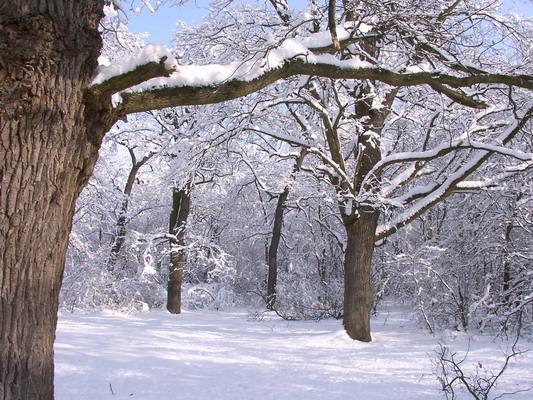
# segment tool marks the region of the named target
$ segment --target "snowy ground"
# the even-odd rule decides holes
[[[90,315],[61,313],[56,343],[56,400],[92,399],[199,400],[234,400],[247,399],[268,400],[359,399],[363,400],[386,399],[443,399],[432,371],[431,357],[438,341],[444,342],[460,353],[468,347],[468,336],[450,334],[433,337],[419,330],[399,312],[385,312],[373,321],[373,342],[368,344],[354,342],[345,337],[340,321],[302,322],[288,322],[271,318],[260,321],[249,321],[247,313],[189,312],[176,317],[160,311],[133,315],[111,314],[94,314]],[[533,385],[533,352],[528,352],[511,365],[498,388],[502,391],[512,391]],[[499,365],[508,344],[477,337],[470,340],[470,356],[465,366],[480,360],[485,368]],[[510,396],[513,400],[533,398],[530,392]],[[521,349],[532,347],[530,343],[522,343]]]

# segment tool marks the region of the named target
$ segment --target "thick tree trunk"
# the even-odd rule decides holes
[[[366,342],[371,341],[370,326],[370,319],[373,297],[373,290],[371,282],[372,270],[372,257],[374,249],[375,236],[379,215],[379,211],[369,206],[359,206],[352,211],[352,215],[348,218],[343,218],[347,235],[347,241],[345,257],[344,304],[343,322],[347,333],[352,339]],[[379,140],[366,132],[358,137],[361,145],[358,155],[359,161],[354,179],[354,186],[357,194],[360,189],[364,179],[381,157],[379,146]],[[367,99],[363,98],[357,105],[358,117],[362,120],[369,117],[368,131],[375,132],[381,132],[385,114],[373,110]],[[365,85],[360,91],[365,94],[369,89]]]
[[[370,206],[358,205],[354,209],[350,218],[343,218],[347,234],[347,243],[345,257],[345,268],[344,307],[343,322],[347,333],[352,339],[366,342],[371,341],[370,320],[373,299],[372,276],[372,258],[379,215],[379,211]],[[393,97],[385,100],[386,108],[377,110],[372,107],[372,90],[370,85],[362,84],[359,90],[356,112],[358,120],[363,122],[364,131],[359,136],[359,148],[356,159],[358,159],[354,181],[355,193],[359,193],[365,178],[381,158],[380,143],[380,136],[386,116]],[[375,54],[375,47],[370,45],[369,54]]]
[[[29,1],[14,0],[0,4],[0,286],[0,400],[53,400],[53,344],[57,319],[58,299],[69,233],[76,199],[92,172],[103,133],[107,127],[95,115],[93,121],[89,121],[83,94],[93,74],[101,45],[97,28],[102,12],[103,1]]]
[[[173,202],[169,225],[169,232],[171,236],[170,243],[171,248],[170,252],[169,275],[167,289],[167,309],[170,313],[177,314],[181,313],[181,291],[183,276],[183,271],[186,265],[187,259],[186,254],[183,248],[185,245],[185,229],[190,210],[190,198],[189,187],[187,184],[186,188],[173,190]]]
[[[347,242],[344,267],[344,306],[343,323],[347,333],[352,339],[367,342],[371,341],[370,326],[370,318],[372,307],[373,294],[371,278],[372,258],[379,211],[370,210],[366,212],[362,211],[360,217],[352,224],[345,226],[347,234]]]

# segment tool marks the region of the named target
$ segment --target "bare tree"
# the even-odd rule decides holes
[[[123,198],[120,207],[114,234],[112,241],[112,245],[109,258],[107,262],[107,267],[110,271],[114,270],[116,262],[122,247],[125,241],[126,237],[127,213],[131,195],[138,172],[143,165],[144,165],[154,156],[155,152],[149,152],[138,161],[134,151],[135,146],[131,147],[127,144],[120,143],[127,148],[131,159],[131,168],[128,174],[127,180],[123,190]]]
[[[499,399],[505,396],[532,390],[533,386],[511,392],[505,392],[492,398],[491,394],[496,387],[498,381],[506,371],[514,358],[524,353],[517,348],[517,343],[519,335],[517,335],[509,353],[505,355],[503,363],[499,369],[495,371],[488,369],[479,360],[475,364],[475,372],[471,373],[465,369],[464,363],[468,357],[468,351],[464,356],[459,359],[457,353],[453,352],[449,347],[439,344],[439,348],[435,351],[437,356],[435,360],[435,373],[447,400],[448,399],[464,398],[456,393],[457,388],[464,389],[472,399],[478,400]]]
[[[276,207],[274,213],[274,220],[272,230],[272,234],[268,248],[268,253],[267,258],[268,264],[267,287],[267,306],[270,310],[274,308],[276,297],[276,287],[278,271],[278,249],[282,233],[283,221],[286,203],[291,187],[291,182],[289,182],[278,196]],[[305,148],[301,150],[299,155],[296,160],[290,177],[290,181],[293,181],[297,172],[301,170],[304,159],[308,151]]]

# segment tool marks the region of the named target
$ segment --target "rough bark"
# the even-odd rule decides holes
[[[84,92],[96,67],[101,43],[97,28],[102,12],[103,1],[29,1],[16,0],[0,4],[0,285],[0,400],[53,400],[53,344],[57,319],[58,299],[66,250],[76,198],[92,173],[103,134],[108,127],[108,121],[85,101]]]
[[[429,85],[462,104],[473,107],[484,107],[482,103],[454,89],[482,83],[496,83],[533,89],[533,78],[529,75],[509,75],[477,73],[460,76],[432,72],[400,73],[380,68],[364,68],[348,69],[328,64],[310,64],[301,59],[288,60],[281,68],[268,71],[253,81],[230,79],[218,85],[203,87],[164,88],[123,95],[123,103],[113,112],[108,94],[134,82],[143,82],[148,77],[169,75],[172,71],[162,70],[161,65],[151,65],[106,84],[86,90],[97,63],[101,42],[97,29],[105,0],[13,0],[0,2],[0,320],[0,399],[53,399],[53,345],[59,291],[67,242],[76,198],[91,174],[102,138],[117,117],[130,113],[164,107],[220,102],[249,94],[279,79],[299,74],[348,79],[374,79],[395,86]]]
[[[186,253],[183,248],[185,245],[185,229],[190,210],[190,197],[189,188],[187,185],[185,188],[173,190],[173,201],[169,224],[170,242],[170,252],[169,275],[167,289],[167,309],[170,313],[177,314],[181,313],[181,289],[183,277],[183,271],[187,261]]]
[[[347,241],[344,266],[344,306],[343,323],[347,333],[352,339],[366,342],[371,341],[370,326],[370,317],[372,309],[373,290],[371,285],[372,267],[372,258],[379,215],[379,211],[368,206],[355,205],[351,215],[342,214],[347,236]],[[353,185],[356,194],[359,190],[365,177],[382,157],[379,147],[379,139],[363,134],[359,138],[360,147],[357,156],[357,162]],[[366,97],[366,92],[370,88],[366,87],[361,89],[362,97],[357,106],[358,118],[368,117],[369,123],[364,127],[368,130],[375,132],[381,132],[386,113],[374,110]]]
[[[374,249],[374,238],[378,220],[379,212],[374,210],[361,210],[361,214],[355,223],[346,225],[347,241],[344,265],[344,307],[343,322],[346,332],[352,339],[367,342],[371,341],[370,320],[372,305],[373,294],[371,280],[372,257]]]

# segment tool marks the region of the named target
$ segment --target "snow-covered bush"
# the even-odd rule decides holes
[[[431,331],[448,328],[463,330],[472,329],[497,333],[506,333],[522,326],[522,333],[530,333],[533,317],[531,308],[533,284],[530,278],[533,268],[533,241],[526,239],[532,233],[531,214],[531,197],[515,192],[489,192],[478,195],[452,199],[430,211],[418,221],[405,230],[401,237],[392,239],[376,251],[375,264],[383,271],[384,293],[412,304],[421,322]]]

